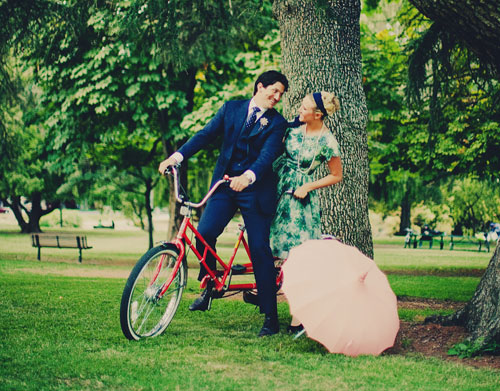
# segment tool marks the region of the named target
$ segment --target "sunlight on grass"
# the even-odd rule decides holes
[[[273,337],[261,339],[256,337],[264,319],[255,307],[233,298],[214,301],[211,311],[203,313],[187,311],[188,304],[200,293],[199,283],[195,279],[198,270],[197,261],[189,255],[189,280],[177,314],[163,335],[154,339],[131,343],[122,336],[119,321],[119,306],[123,287],[133,265],[147,249],[147,234],[137,231],[87,231],[77,231],[86,234],[93,249],[84,251],[82,264],[77,263],[77,250],[42,249],[42,261],[38,262],[29,236],[10,231],[0,233],[0,349],[0,390],[38,390],[42,389],[77,390],[83,389],[128,390],[178,389],[189,390],[393,390],[493,390],[499,383],[499,371],[471,368],[458,364],[416,355],[388,355],[353,358],[330,354],[318,343],[305,337],[295,340],[284,332],[290,318],[287,302],[279,302],[281,333]],[[402,237],[375,242],[375,260],[382,269],[390,271],[387,278],[397,296],[466,302],[471,297],[480,279],[476,273],[487,266],[492,253],[431,249],[403,249]],[[399,308],[401,321],[420,321],[432,314],[448,314],[453,311],[445,306],[438,310],[424,307],[415,309]],[[232,226],[219,240],[219,252],[224,259],[232,252],[237,232]],[[241,250],[237,262],[247,260]]]
[[[283,331],[289,318],[286,302],[279,305],[282,333],[269,338],[259,339],[256,335],[262,323],[262,316],[251,306],[236,300],[216,300],[211,311],[204,313],[187,311],[189,300],[183,300],[176,316],[164,335],[154,339],[138,342],[127,341],[121,333],[118,320],[119,299],[124,284],[118,280],[0,273],[0,282],[4,292],[0,299],[0,335],[0,350],[2,389],[60,389],[64,390],[89,389],[135,390],[139,389],[236,390],[399,390],[403,389],[428,390],[492,390],[498,382],[498,372],[484,369],[474,369],[458,364],[416,356],[385,355],[378,357],[365,356],[353,358],[328,353],[320,344],[305,337],[295,340]],[[191,287],[196,291],[196,284],[190,280]]]

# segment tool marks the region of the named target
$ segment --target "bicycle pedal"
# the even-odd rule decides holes
[[[232,272],[233,275],[237,275],[246,273],[247,271],[247,267],[241,264],[233,264],[231,268]]]

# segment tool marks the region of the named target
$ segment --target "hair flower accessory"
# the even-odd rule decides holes
[[[268,125],[269,121],[267,118],[264,117],[260,119],[260,127],[262,128]]]

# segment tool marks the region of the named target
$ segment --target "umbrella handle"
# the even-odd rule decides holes
[[[305,329],[302,329],[301,331],[297,333],[294,337],[294,340],[298,339],[301,336],[305,333]]]

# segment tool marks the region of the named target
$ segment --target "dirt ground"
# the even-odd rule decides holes
[[[387,351],[386,354],[404,354],[410,352],[414,352],[429,356],[436,357],[445,360],[458,362],[478,368],[488,368],[496,370],[500,370],[500,356],[487,355],[462,359],[455,356],[449,356],[447,353],[452,346],[464,340],[468,335],[467,331],[462,327],[456,326],[444,326],[436,324],[423,324],[423,322],[401,322],[400,327],[395,346]],[[430,308],[438,310],[446,308],[456,310],[465,304],[455,302],[431,300],[427,299],[409,300],[405,299],[403,300],[398,300],[398,307],[403,308]]]

